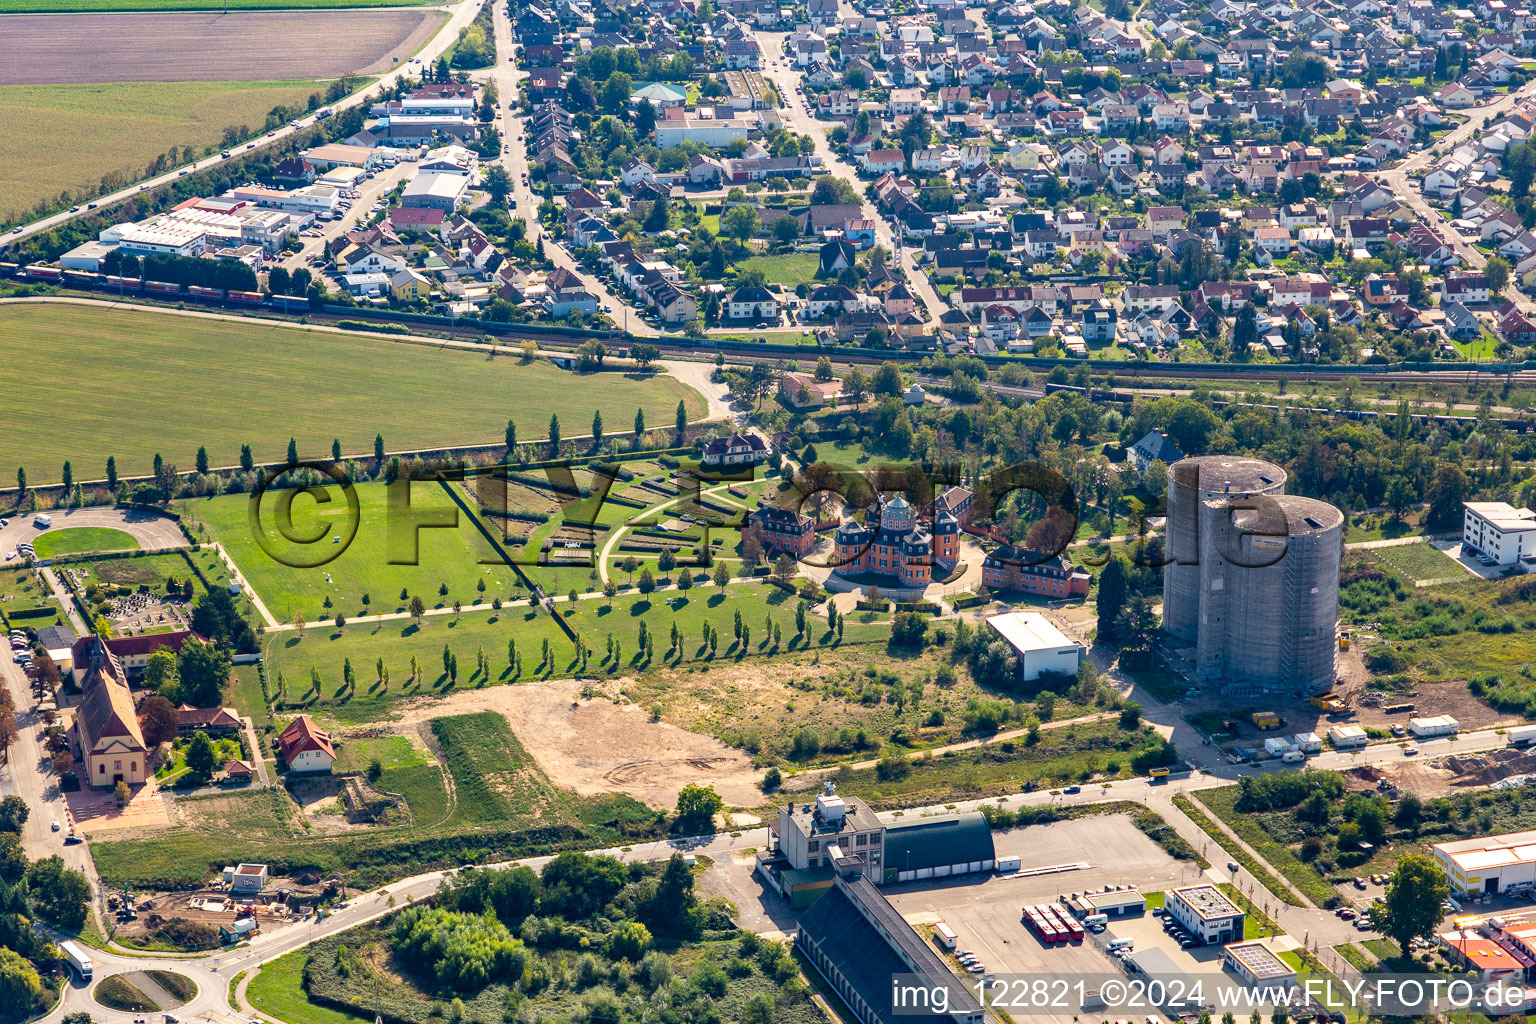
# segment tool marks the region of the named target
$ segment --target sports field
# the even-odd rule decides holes
[[[220,145],[225,128],[245,125],[258,132],[274,106],[302,104],[311,93],[324,92],[327,83],[308,80],[207,83],[154,83],[146,82],[0,86],[0,162],[5,166],[7,187],[0,191],[0,222],[15,217],[66,190],[76,194],[98,185],[103,177],[118,171],[134,180],[144,175],[151,161],[175,147],[190,146],[200,155],[204,147]]]
[[[511,358],[488,359],[479,353],[290,327],[146,311],[60,304],[0,305],[0,364],[12,369],[0,377],[0,408],[34,410],[7,423],[0,479],[14,479],[17,464],[27,466],[33,483],[50,483],[65,459],[72,460],[76,478],[98,478],[112,454],[121,476],[149,473],[155,452],[183,471],[191,470],[198,446],[206,446],[212,465],[235,465],[242,443],[250,443],[257,461],[282,461],[290,435],[297,438],[300,457],[328,457],[334,438],[347,454],[371,454],[375,435],[381,432],[390,451],[501,441],[508,417],[516,418],[523,438],[542,437],[556,411],[568,436],[587,430],[599,405],[609,423],[629,423],[640,405],[651,423],[671,423],[678,400],[687,398],[692,417],[703,416],[706,406],[696,392],[668,376],[640,380],[605,373],[600,387],[540,360],[526,366]]]

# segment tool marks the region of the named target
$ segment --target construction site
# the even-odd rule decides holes
[[[341,881],[311,872],[292,877],[266,875],[264,865],[240,865],[241,869],[260,868],[260,888],[253,892],[236,892],[231,867],[224,874],[231,881],[194,890],[143,894],[112,890],[105,894],[115,941],[130,946],[175,946],[190,949],[214,948],[243,940],[256,932],[263,932],[316,918],[324,905],[347,894]]]
[[[1356,767],[1345,771],[1347,787],[1352,791],[1379,791],[1390,794],[1396,790],[1411,791],[1422,797],[1444,796],[1469,791],[1514,789],[1536,784],[1536,749],[1512,746],[1478,753],[1455,754],[1419,761],[1396,761]]]

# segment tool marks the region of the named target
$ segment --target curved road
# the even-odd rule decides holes
[[[55,534],[62,530],[89,527],[117,529],[133,536],[141,548],[148,550],[186,546],[188,542],[174,520],[138,510],[113,507],[87,507],[73,510],[52,510],[45,513],[52,518],[52,526],[45,529],[35,526],[33,514],[18,514],[0,529],[0,558],[15,551],[19,543],[35,541],[42,534]]]
[[[179,971],[199,983],[199,995],[179,1014],[184,1020],[243,1021],[251,1017],[230,1007],[228,983],[238,972],[253,972],[264,963],[327,936],[381,917],[412,900],[428,899],[451,871],[434,871],[401,880],[351,899],[330,917],[273,930],[236,949],[190,957],[135,956],[116,951],[90,951],[97,966],[95,982],[114,973],[151,968]],[[1084,787],[1077,795],[1039,791],[904,811],[903,818],[974,810],[985,804],[1010,808],[1048,804],[1087,804],[1111,800],[1131,800],[1154,808],[1197,849],[1204,847],[1219,862],[1225,859],[1193,822],[1172,804],[1171,795],[1231,784],[1235,777],[1283,768],[1277,761],[1258,765],[1218,764],[1176,776],[1154,787],[1143,777]],[[654,842],[625,849],[592,850],[628,861],[662,860],[681,847],[715,856],[764,846],[768,829],[762,827],[675,842]],[[1359,937],[1354,929],[1327,912],[1313,908],[1285,906],[1271,909],[1283,928],[1335,942]],[[1409,757],[1393,742],[1358,751],[1327,753],[1308,759],[1312,767],[1344,769],[1362,764],[1400,761]],[[1506,737],[1490,729],[1457,737],[1419,742],[1422,758],[1504,747]],[[107,1010],[94,1003],[88,987],[75,984],[66,990],[63,1004],[42,1020],[59,1022],[67,1011],[87,1010],[105,1024],[129,1024],[138,1015]],[[1240,868],[1234,878],[1246,888],[1263,888]],[[539,868],[549,859],[540,857],[510,862]],[[1218,865],[1207,874],[1226,882],[1229,874]],[[15,781],[0,771],[0,792]],[[29,719],[23,722],[24,735],[36,723]],[[236,991],[242,998],[249,973]],[[9,673],[14,689],[19,673]],[[66,848],[66,853],[77,853],[82,847]],[[25,756],[17,762],[25,769]]]

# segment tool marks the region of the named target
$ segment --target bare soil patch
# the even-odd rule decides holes
[[[391,726],[404,734],[429,719],[488,710],[504,715],[515,734],[554,784],[585,796],[623,792],[656,808],[674,808],[680,788],[689,783],[713,784],[727,805],[752,807],[760,804],[759,776],[747,755],[711,737],[694,733],[654,720],[636,704],[615,704],[610,698],[582,699],[582,684],[567,680],[459,691],[443,699],[424,700],[401,708]]]
[[[411,55],[433,35],[445,16],[439,10],[363,10],[91,15],[21,15],[4,18],[7,60],[0,66],[0,85],[141,81],[234,81],[335,78],[348,73],[380,74]]]

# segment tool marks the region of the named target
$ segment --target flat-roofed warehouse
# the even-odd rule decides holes
[[[1038,612],[1011,612],[986,618],[986,624],[1015,650],[1019,661],[1018,677],[1022,681],[1033,681],[1046,672],[1075,676],[1083,653],[1082,645],[1071,640]]]
[[[1292,983],[1297,979],[1296,971],[1283,961],[1263,939],[1231,943],[1224,948],[1223,967],[1233,972],[1249,984],[1275,984]]]
[[[1106,892],[1085,892],[1078,896],[1076,902],[1087,915],[1102,914],[1112,917],[1141,914],[1146,911],[1146,897],[1136,889],[1118,889]]]
[[[1434,859],[1445,872],[1452,888],[1464,894],[1495,893],[1516,887],[1523,888],[1536,884],[1536,830],[1518,832],[1460,840],[1436,844],[1432,848]]]

